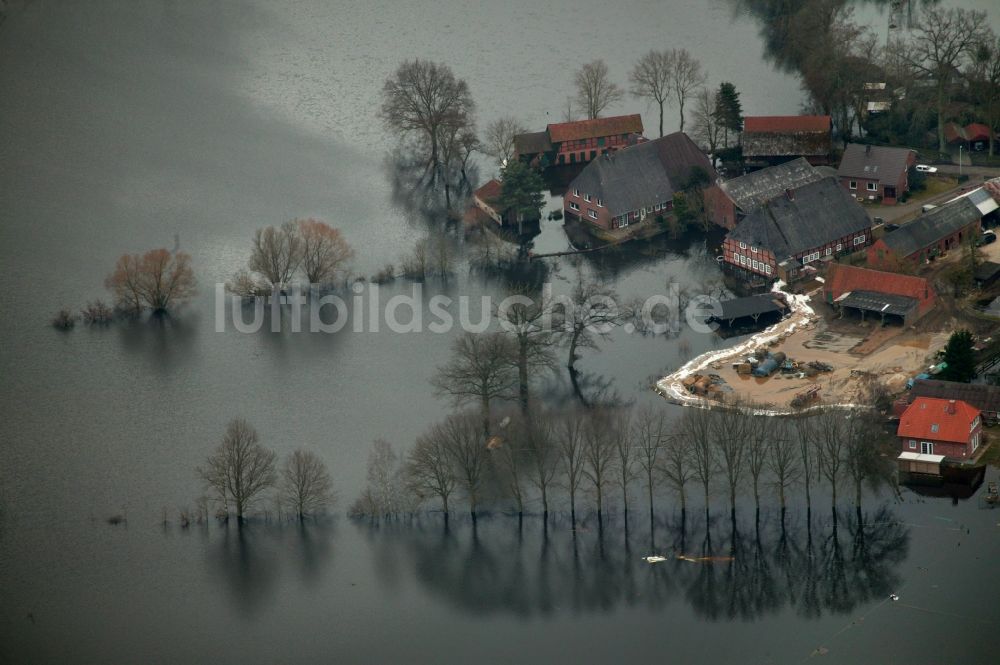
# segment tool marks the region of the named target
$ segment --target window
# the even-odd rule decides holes
[[[817,251],[807,255],[803,256],[802,263],[805,264],[819,259],[821,254]]]
[[[578,197],[579,199],[580,195],[580,191],[579,189],[575,189],[574,192],[574,196]]]
[[[933,443],[926,441],[921,441],[921,448],[920,450],[921,454],[933,454]]]
[[[825,253],[826,256],[830,256],[831,255],[833,251],[832,248],[828,248],[830,247],[826,248],[824,253]]]
[[[842,251],[843,247],[842,243],[837,243],[836,247],[836,251],[838,252]]]
[[[579,211],[580,209],[578,204],[572,201],[568,203],[571,210]]]
[[[661,205],[659,204],[655,204],[653,208],[655,210],[653,211],[658,211],[661,209]]]
[[[914,450],[917,448],[917,444],[915,440],[909,440],[909,448]]]
[[[876,192],[878,189],[878,184],[875,182],[870,182],[870,180],[867,184],[867,190],[871,192]]]
[[[746,257],[743,255],[738,255],[739,260],[740,264],[745,266],[746,264]]]
[[[939,430],[939,425],[936,423],[932,423],[931,428],[931,432],[936,434]]]
[[[599,207],[603,207],[603,202],[601,198],[597,198],[596,203],[597,206]]]
[[[754,270],[758,270],[759,268],[759,264],[757,260],[752,260],[752,267]]]
[[[854,246],[862,244],[865,242],[866,236],[862,234],[854,238],[853,242]]]
[[[745,243],[741,242],[739,244],[739,248],[742,249],[746,249],[747,247]]]
[[[757,253],[757,251],[758,251],[756,247],[751,246],[750,249],[752,253]]]
[[[770,265],[765,265],[765,271],[768,275],[772,274],[772,266]]]
[[[858,189],[857,188],[857,181],[853,180],[852,179],[849,183],[849,189],[854,190]]]
[[[583,196],[584,200],[587,202],[591,202],[591,195],[587,193],[586,192]]]
[[[629,224],[629,214],[627,213],[622,216],[622,221],[619,228],[623,228],[628,226]]]
[[[588,211],[588,215],[593,219],[597,219],[598,217],[597,213],[594,209],[589,209]]]

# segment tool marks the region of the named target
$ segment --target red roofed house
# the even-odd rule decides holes
[[[949,400],[924,397],[918,397],[902,414],[897,431],[902,452],[944,456],[956,460],[969,460],[980,445],[982,436],[982,419],[979,410],[960,400]]]
[[[782,163],[800,157],[806,158],[809,163],[815,166],[829,164],[832,150],[832,125],[830,116],[758,116],[745,118],[741,141],[743,158],[748,165],[758,168]]]
[[[501,211],[498,204],[502,190],[502,185],[498,179],[492,179],[473,192],[473,205],[496,223],[502,226],[507,219],[506,211]]]
[[[517,135],[514,139],[515,153],[519,159],[537,163],[544,168],[552,165],[586,163],[601,155],[645,140],[642,135],[643,125],[639,114],[627,115],[551,124],[543,131]]]
[[[992,133],[990,129],[987,125],[979,123],[971,123],[965,127],[965,131],[966,137],[970,145],[970,150],[981,151],[988,149],[990,138]]]
[[[823,288],[824,298],[828,304],[841,310],[853,309],[861,312],[863,317],[866,312],[878,313],[884,321],[887,316],[899,317],[905,325],[910,325],[933,308],[937,294],[926,279],[908,275],[874,270],[836,263],[831,265],[827,272]]]

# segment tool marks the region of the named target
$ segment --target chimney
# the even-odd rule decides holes
[[[786,198],[790,201],[794,201],[794,192],[791,188],[786,188],[785,190],[785,194]]]
[[[871,148],[872,148],[871,144],[867,144],[869,145],[866,145],[866,149],[865,152],[866,156],[869,156],[871,153]]]
[[[951,415],[953,415],[957,412],[955,400],[949,400],[948,404],[946,408],[946,412]]]

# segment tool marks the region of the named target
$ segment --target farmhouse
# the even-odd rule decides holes
[[[854,196],[860,200],[880,201],[888,205],[895,204],[900,196],[909,189],[908,168],[916,163],[916,152],[910,149],[856,144],[849,144],[846,148],[838,170],[838,177],[842,185]]]
[[[975,204],[966,196],[947,203],[886,234],[867,249],[867,262],[869,266],[882,269],[895,270],[933,259],[947,251],[959,248],[972,237],[977,237],[981,230],[981,213]]]
[[[516,135],[513,141],[517,158],[537,165],[543,168],[554,165],[586,163],[601,155],[644,141],[642,120],[639,114],[626,115],[553,124],[549,124],[544,131]]]
[[[606,230],[623,228],[668,214],[673,208],[674,194],[683,191],[693,177],[699,177],[707,189],[715,189],[716,174],[708,159],[686,134],[677,132],[660,138],[606,154],[592,161],[570,184],[564,198],[564,212]]]
[[[871,222],[866,211],[831,178],[823,178],[770,200],[745,217],[726,237],[723,247],[723,260],[743,277],[762,276],[768,279],[779,278],[787,282],[801,278],[810,263],[860,249],[871,240]]]
[[[842,313],[846,310],[858,311],[863,318],[867,312],[880,316],[882,320],[895,319],[909,326],[933,308],[936,298],[935,292],[926,279],[917,277],[856,267],[844,264],[833,264],[827,272],[823,288],[824,300]]]
[[[820,116],[754,116],[745,118],[741,141],[743,157],[748,166],[759,168],[782,163],[802,156],[814,165],[822,165],[829,164],[832,150],[831,119],[827,114]]]
[[[784,195],[786,191],[820,180],[824,176],[804,158],[797,158],[779,165],[769,167],[719,183],[720,196],[716,196],[710,203],[709,217],[716,223],[728,229],[734,228],[744,217],[775,197]]]
[[[943,455],[948,459],[961,461],[971,458],[981,443],[982,431],[982,418],[979,410],[964,401],[921,397],[917,397],[902,414],[897,432],[902,452],[930,455]]]

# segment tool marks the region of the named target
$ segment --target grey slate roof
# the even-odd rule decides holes
[[[600,198],[613,216],[671,200],[674,193],[683,189],[693,167],[700,166],[708,176],[709,183],[715,182],[716,174],[708,159],[685,133],[677,132],[663,137],[624,148],[592,160],[570,184],[568,188]]]
[[[804,158],[798,158],[789,162],[755,171],[720,184],[719,186],[743,213],[749,213],[778,195],[784,195],[786,189],[795,189],[803,185],[822,179],[823,175]]]
[[[778,262],[870,228],[871,223],[867,214],[851,195],[832,178],[824,178],[794,190],[791,200],[786,196],[776,197],[745,217],[728,236],[734,240],[770,250]]]
[[[970,384],[928,379],[916,379],[910,393],[911,401],[917,397],[925,397],[961,400],[984,412],[1000,413],[1000,387],[982,384]]]
[[[861,178],[884,181],[893,184],[897,182],[901,174],[908,169],[907,162],[912,150],[905,148],[874,146],[858,144],[848,144],[844,152],[838,171],[838,176],[842,177]]]
[[[982,218],[977,207],[967,198],[961,198],[942,205],[922,215],[916,219],[883,236],[883,242],[899,256],[905,258],[931,245]]]

